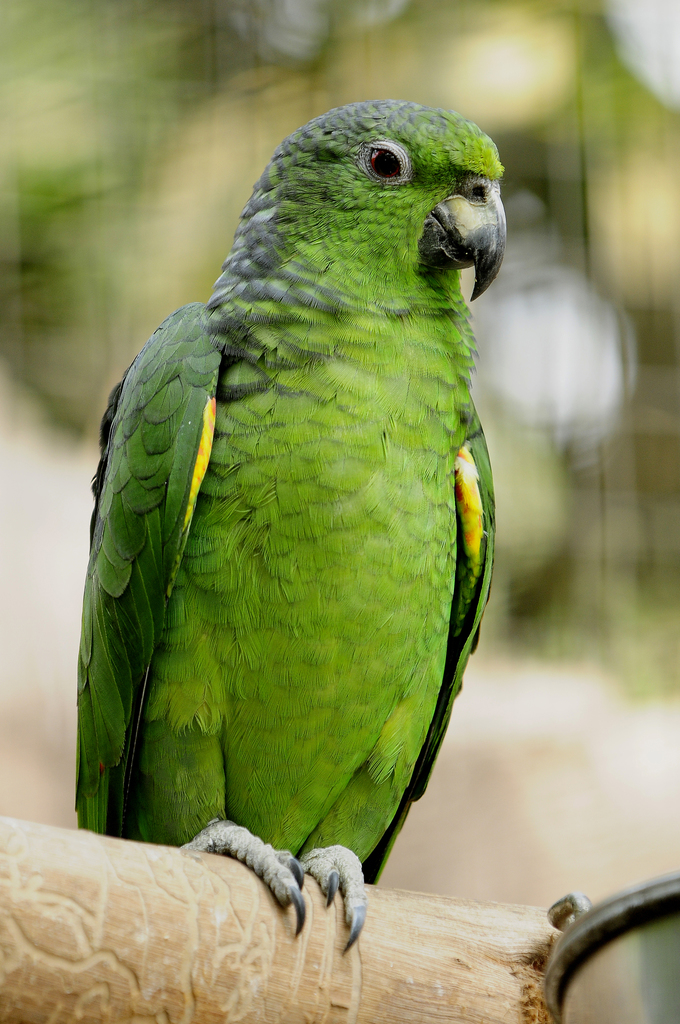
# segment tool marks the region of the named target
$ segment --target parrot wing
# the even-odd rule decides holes
[[[453,701],[460,691],[464,671],[470,655],[477,646],[481,620],[490,590],[494,554],[495,520],[493,485],[488,450],[478,417],[474,410],[467,438],[456,461],[457,550],[456,579],[452,603],[446,658],[442,683],[432,720],[409,783],[393,819],[379,843],[363,863],[365,882],[373,883],[377,881],[406,818],[411,805],[424,794],[450,720]]]
[[[163,629],[166,604],[185,545],[198,492],[209,459],[215,420],[215,396],[221,357],[203,326],[204,305],[195,302],[176,311],[156,330],[111,395],[101,429],[101,458],[93,484],[95,506],[91,526],[91,551],[85,590],[78,672],[77,808],[80,827],[121,835],[127,782],[126,773],[132,762],[145,681],[152,654]]]

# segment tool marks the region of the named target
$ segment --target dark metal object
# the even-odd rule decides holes
[[[548,1006],[557,1024],[674,1024],[680,1020],[680,871],[662,878],[632,887],[599,904],[575,920],[568,928],[554,949],[546,972],[545,989]]]
[[[592,903],[589,898],[580,892],[574,891],[554,903],[547,912],[549,922],[556,928],[563,932],[580,917],[592,909]]]

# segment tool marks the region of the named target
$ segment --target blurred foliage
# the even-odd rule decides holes
[[[492,134],[503,156],[510,234],[505,292],[513,291],[514,334],[508,330],[501,279],[477,305],[482,366],[477,393],[488,431],[499,491],[499,556],[493,598],[485,628],[487,648],[601,659],[614,666],[633,692],[680,692],[680,396],[678,366],[680,310],[680,121],[624,64],[607,12],[596,0],[481,0],[140,0],[5,0],[0,15],[0,354],[16,378],[35,391],[56,422],[93,436],[106,392],[163,316],[187,300],[206,299],[230,243],[240,209],[275,145],[293,128],[325,109],[351,100],[390,95],[458,109]],[[587,334],[586,307],[609,310],[618,369],[609,382],[609,404],[584,433],[563,411],[579,404],[565,390],[566,370],[554,366],[567,366],[569,338]],[[544,404],[517,403],[517,391],[485,369],[485,324],[495,324],[494,345],[526,342],[544,363]],[[561,296],[584,295],[580,309],[537,304],[548,277]],[[585,359],[577,369],[594,406],[608,385]]]

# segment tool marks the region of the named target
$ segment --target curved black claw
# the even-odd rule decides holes
[[[289,890],[290,899],[295,908],[296,916],[296,936],[299,934],[305,922],[306,910],[304,898],[300,890],[297,886],[291,886]]]
[[[292,855],[288,863],[288,867],[296,880],[301,891],[304,885],[304,870],[299,860]]]
[[[352,908],[352,919],[349,938],[344,950],[345,954],[357,940],[361,932],[365,922],[366,916],[366,905],[362,904]]]
[[[340,878],[337,870],[332,870],[328,876],[327,907],[330,907],[338,890]]]

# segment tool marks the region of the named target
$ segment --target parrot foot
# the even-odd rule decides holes
[[[340,845],[313,849],[301,857],[300,861],[304,871],[316,879],[330,906],[339,887],[343,898],[346,922],[351,929],[345,952],[356,942],[364,925],[368,902],[361,863],[358,857],[349,849]]]
[[[293,904],[296,912],[296,936],[301,931],[305,920],[305,903],[301,891],[304,879],[304,871],[299,861],[288,851],[278,851],[245,828],[227,820],[214,819],[188,843],[183,845],[182,849],[214,853],[231,856],[245,863],[268,887],[283,908]]]

